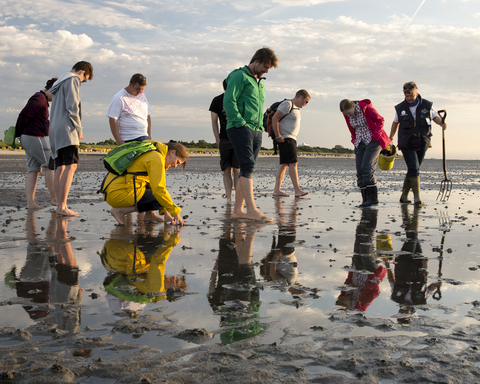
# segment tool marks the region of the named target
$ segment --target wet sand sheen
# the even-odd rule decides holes
[[[303,199],[271,197],[277,159],[261,159],[255,181],[257,201],[263,212],[275,218],[274,224],[266,225],[229,220],[229,207],[224,203],[217,159],[199,158],[189,160],[186,173],[168,171],[168,186],[174,200],[181,203],[188,225],[180,231],[160,225],[134,225],[131,230],[116,227],[106,205],[95,193],[100,178],[95,163],[79,174],[72,191],[77,201],[72,207],[82,215],[72,220],[58,220],[46,209],[29,214],[13,205],[1,207],[3,226],[1,271],[7,283],[0,290],[2,329],[0,341],[2,371],[29,376],[47,372],[55,377],[83,382],[87,376],[122,379],[126,382],[169,380],[224,382],[227,377],[243,382],[285,379],[302,382],[323,380],[373,382],[431,381],[476,382],[478,354],[478,250],[478,162],[460,162],[449,167],[455,189],[448,203],[435,202],[441,179],[441,162],[429,161],[425,164],[423,198],[429,205],[418,210],[398,203],[399,186],[404,170],[400,161],[392,172],[378,172],[381,205],[372,209],[356,209],[358,201],[352,159],[300,159],[299,172],[303,188],[311,193]],[[22,193],[21,173],[1,173],[1,180],[5,190],[16,187],[9,201]],[[24,363],[12,363],[12,354],[25,357]],[[32,363],[42,368],[35,372],[27,372]],[[44,353],[39,356],[31,351],[33,344]],[[287,193],[292,191],[286,179]]]

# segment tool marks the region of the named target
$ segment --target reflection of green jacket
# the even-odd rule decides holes
[[[265,96],[263,81],[259,81],[251,74],[247,66],[245,66],[231,72],[227,78],[227,87],[224,97],[224,107],[227,117],[227,129],[237,127],[241,127],[246,125],[253,130],[263,130],[263,112]]]

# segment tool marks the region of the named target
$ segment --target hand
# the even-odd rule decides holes
[[[284,137],[280,135],[281,136],[276,137],[276,141],[280,143],[285,141]]]
[[[83,134],[79,135],[79,140],[80,142],[83,138]]]

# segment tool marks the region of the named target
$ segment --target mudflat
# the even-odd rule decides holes
[[[300,158],[298,167],[301,187],[310,193],[302,198],[272,196],[277,158],[260,158],[254,180],[256,201],[261,211],[275,219],[272,225],[230,219],[231,207],[225,203],[218,158],[201,157],[189,159],[185,173],[178,169],[167,172],[167,186],[174,201],[180,205],[187,225],[182,228],[139,222],[134,214],[130,227],[118,227],[102,197],[96,193],[105,174],[100,156],[82,156],[69,201],[80,217],[59,219],[48,205],[42,176],[39,182],[36,201],[46,209],[31,212],[24,209],[25,156],[0,154],[2,169],[0,176],[0,272],[5,280],[0,289],[0,372],[4,382],[156,383],[161,382],[258,382],[389,383],[414,382],[477,383],[480,372],[479,223],[479,161],[449,161],[449,169],[454,188],[447,203],[435,200],[443,177],[441,161],[427,159],[422,167],[422,199],[428,204],[420,208],[398,202],[405,169],[400,159],[390,172],[377,171],[380,205],[367,209],[357,208],[361,197],[355,185],[354,159]],[[288,177],[283,188],[288,194],[294,192]]]

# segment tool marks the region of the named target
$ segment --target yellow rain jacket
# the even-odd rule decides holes
[[[178,215],[181,211],[179,207],[173,203],[169,193],[166,188],[165,167],[165,160],[168,150],[168,146],[160,142],[154,141],[150,141],[157,146],[157,151],[150,151],[140,156],[127,168],[127,172],[134,173],[146,172],[149,176],[128,174],[124,176],[118,176],[109,172],[104,182],[106,189],[106,202],[114,208],[134,206],[143,196],[148,185],[149,185],[155,198],[162,206],[167,211],[174,217]],[[134,185],[136,188],[136,202],[135,197]],[[163,209],[160,214],[164,213]]]

